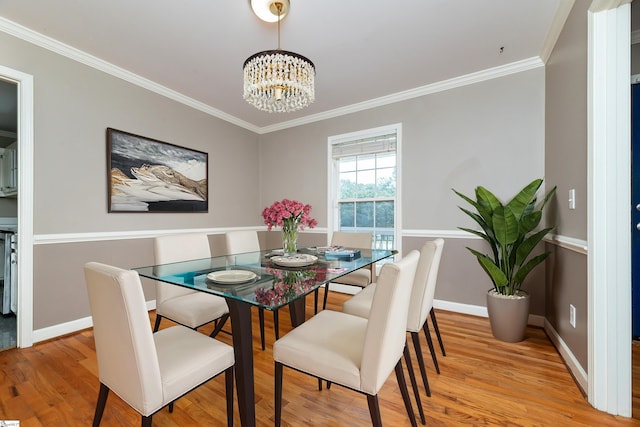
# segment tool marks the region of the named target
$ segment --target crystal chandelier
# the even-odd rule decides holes
[[[280,19],[285,16],[289,8],[289,0],[251,0],[252,7],[257,16],[266,21],[276,21],[269,18],[277,16],[278,28],[278,49],[259,52],[249,57],[244,63],[244,99],[258,109],[268,112],[291,112],[304,108],[314,101],[315,97],[314,85],[315,69],[314,64],[307,58],[297,53],[286,51],[280,49]]]

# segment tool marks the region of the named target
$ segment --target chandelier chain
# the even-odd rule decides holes
[[[281,17],[282,7],[282,3],[278,2],[276,5],[278,12],[278,19],[277,23],[278,33],[278,41],[277,50],[280,50],[280,44],[281,46],[280,39],[280,27]]]

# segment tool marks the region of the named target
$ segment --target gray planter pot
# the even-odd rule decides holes
[[[519,291],[517,296],[504,296],[494,292],[492,288],[487,294],[487,308],[492,331],[493,334],[496,339],[507,342],[518,342],[523,340],[525,335],[528,320],[530,301],[530,297],[528,293],[524,291]]]

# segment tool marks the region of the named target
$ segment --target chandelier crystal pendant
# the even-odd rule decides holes
[[[304,108],[315,100],[315,91],[314,87],[315,69],[314,64],[307,58],[299,54],[280,49],[280,20],[289,10],[289,0],[252,0],[251,3],[256,15],[262,19],[267,20],[262,16],[268,16],[267,9],[273,16],[277,14],[278,30],[278,49],[259,52],[249,57],[244,63],[244,99],[258,109],[268,112],[291,112]]]

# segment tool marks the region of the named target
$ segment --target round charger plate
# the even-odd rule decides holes
[[[315,263],[318,259],[317,257],[312,255],[306,254],[295,254],[297,255],[283,256],[276,256],[271,258],[271,262],[277,265],[285,267],[301,267],[311,265]]]
[[[254,272],[246,270],[220,270],[208,274],[206,278],[213,282],[221,284],[234,284],[245,283],[250,281],[256,278],[257,276]]]

